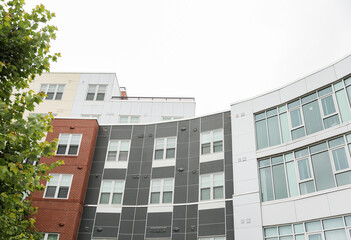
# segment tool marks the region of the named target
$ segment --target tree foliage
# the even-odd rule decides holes
[[[31,205],[30,194],[35,191],[41,191],[46,187],[42,185],[41,180],[49,178],[47,174],[53,167],[58,166],[63,163],[59,162],[50,165],[42,164],[34,165],[33,162],[38,161],[38,156],[50,157],[56,148],[56,141],[50,142],[42,141],[48,131],[52,131],[51,120],[52,116],[41,116],[41,115],[25,117],[25,112],[33,111],[35,106],[41,102],[45,93],[36,93],[26,89],[35,76],[40,74],[44,71],[49,71],[51,61],[56,61],[59,54],[50,54],[50,41],[54,39],[57,28],[48,23],[55,16],[42,5],[37,6],[29,13],[24,11],[25,0],[0,0],[0,123],[0,239],[40,239],[40,234],[36,232],[34,225],[36,209]]]

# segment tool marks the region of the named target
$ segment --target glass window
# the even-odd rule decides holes
[[[302,121],[300,109],[297,109],[290,112],[290,113],[292,128],[294,128],[302,125],[303,124]]]
[[[163,204],[172,203],[173,201],[173,197],[174,179],[153,179],[151,182],[150,202],[150,204]]]
[[[303,180],[311,178],[311,175],[309,162],[308,158],[303,159],[298,161],[298,165],[300,180]]]
[[[304,233],[304,228],[303,224],[294,224],[294,231],[296,234],[303,233]]]
[[[351,184],[351,171],[346,171],[348,172],[344,172],[342,173],[336,174],[336,178],[338,186],[342,186],[344,185]]]
[[[89,84],[87,93],[86,98],[87,101],[103,101],[104,99],[107,87],[107,85],[101,85],[93,84]]]
[[[268,147],[268,138],[267,131],[266,120],[263,120],[256,122],[256,132],[257,144],[257,148],[260,149]]]
[[[337,228],[344,227],[344,225],[343,218],[339,217],[340,218],[335,218],[331,219],[323,220],[323,226],[325,230]]]
[[[319,233],[317,234],[312,234],[308,236],[308,239],[311,240],[323,240],[322,237],[323,236]]]
[[[294,162],[290,162],[286,163],[286,170],[288,182],[289,191],[290,197],[293,197],[299,195],[298,185],[296,175],[295,166]]]
[[[318,103],[318,101],[314,101],[307,104],[302,107],[303,111],[305,125],[306,131],[307,134],[311,134],[319,131],[323,129],[323,127],[321,115]]]
[[[99,203],[102,204],[120,204],[122,203],[122,199],[124,188],[124,181],[122,180],[104,180],[102,183],[101,191],[100,195],[100,199]]]
[[[306,231],[309,232],[313,232],[322,230],[321,224],[320,221],[316,221],[312,222],[309,222],[305,224],[306,228]]]
[[[279,235],[289,235],[293,234],[292,230],[292,226],[290,225],[286,225],[288,226],[280,226],[278,227],[279,231]]]
[[[55,233],[44,233],[43,236],[42,240],[58,240],[59,238],[59,234]]]
[[[307,194],[310,193],[315,192],[315,188],[314,183],[313,181],[309,181],[301,183],[300,182],[300,187],[301,195]]]
[[[273,166],[272,170],[273,170],[274,189],[275,195],[275,199],[280,199],[289,197],[288,196],[287,189],[285,172],[283,163],[279,165]]]
[[[330,188],[335,187],[334,176],[333,174],[331,165],[328,152],[323,152],[315,155],[312,155],[311,160],[312,160],[312,164],[317,191],[319,191]]]
[[[200,200],[205,200],[220,199],[224,198],[224,176],[223,172],[219,172],[221,173],[217,173],[202,175],[200,177]]]
[[[267,119],[269,120],[267,121],[268,125],[269,141],[271,147],[272,146],[277,145],[281,143],[280,138],[279,125],[278,120],[278,116],[275,116]]]
[[[328,240],[347,240],[347,238],[346,234],[345,229],[337,229],[339,230],[325,231],[325,239]]]
[[[169,137],[167,138],[159,138],[155,139],[155,146],[154,159],[157,160],[169,159],[173,159],[175,158],[176,146],[176,137]]]
[[[58,198],[67,199],[71,185],[73,175],[69,174],[50,174],[51,178],[47,183],[46,189],[44,194],[44,198]]]
[[[129,155],[130,144],[130,140],[111,140],[109,143],[109,147],[107,155],[106,161],[128,161]]]
[[[273,228],[265,228],[265,236],[268,237],[273,237],[278,236],[278,232],[276,227],[271,227]]]
[[[42,84],[40,88],[40,92],[44,92],[47,96],[43,99],[48,100],[61,100],[62,98],[63,93],[65,86],[66,85],[56,84]]]
[[[343,147],[332,151],[332,154],[334,162],[335,170],[337,171],[349,168],[348,160],[346,156],[345,148]]]
[[[201,155],[208,154],[219,152],[223,152],[223,131],[222,129],[218,129],[218,130],[211,131],[209,132],[205,132],[201,133]]]
[[[344,89],[334,93],[336,94],[336,98],[340,113],[342,121],[343,122],[347,122],[351,120],[351,114],[348,102],[345,91]]]
[[[284,113],[279,115],[280,119],[280,124],[282,137],[282,141],[283,143],[287,142],[291,140],[290,136],[288,120],[287,113]]]
[[[58,155],[78,155],[78,152],[82,136],[81,134],[60,134],[59,138],[58,145],[56,153]]]
[[[274,200],[273,191],[273,184],[272,179],[271,168],[263,168],[261,169],[260,170],[260,179],[261,189],[262,201],[267,201]]]
[[[346,216],[345,219],[346,226],[351,226],[351,216]]]

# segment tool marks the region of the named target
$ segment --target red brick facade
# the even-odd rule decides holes
[[[91,163],[93,157],[98,129],[98,124],[96,120],[68,119],[54,119],[52,122],[53,128],[53,132],[47,134],[47,140],[50,141],[59,137],[60,133],[73,134],[82,134],[82,137],[78,154],[77,156],[54,156],[50,158],[41,158],[40,162],[51,163],[62,159],[65,163],[64,165],[54,169],[50,173],[65,174],[73,174],[73,178],[68,197],[68,199],[55,199],[43,198],[44,192],[37,192],[33,194],[33,205],[39,208],[36,217],[36,226],[38,230],[43,232],[60,233],[60,240],[69,240],[76,239],[82,212],[85,194],[89,176]]]

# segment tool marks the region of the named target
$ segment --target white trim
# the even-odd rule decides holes
[[[70,194],[70,190],[72,185],[73,179],[74,174],[68,174],[52,173],[48,174],[53,177],[56,176],[58,176],[57,185],[52,185],[55,186],[56,186],[56,188],[55,192],[54,197],[47,197],[45,196],[47,191],[48,185],[50,181],[51,180],[47,181],[45,190],[43,196],[43,198],[50,199],[68,199]],[[58,198],[58,195],[61,184],[63,174],[64,175],[71,176],[70,183],[69,182],[67,197],[65,198]]]

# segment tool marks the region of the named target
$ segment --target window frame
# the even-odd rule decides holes
[[[119,115],[119,123],[123,124],[128,123],[140,123],[140,116],[138,115]],[[126,121],[121,121],[122,118],[126,118]],[[135,119],[137,119],[137,121],[133,121],[133,117]]]
[[[174,178],[157,178],[155,179],[151,179],[150,186],[149,201],[148,201],[150,205],[162,205],[173,204],[174,200],[174,189],[175,185],[174,182]],[[165,181],[167,181],[170,180],[172,181],[172,188],[171,186],[172,191],[171,192],[172,196],[171,198],[171,202],[163,202],[164,198],[164,193],[170,191],[165,191]],[[152,193],[159,193],[159,202],[157,203],[152,203]],[[160,191],[154,191],[152,190],[153,184],[156,182],[160,182]]]
[[[123,200],[125,188],[125,180],[121,180],[117,179],[111,180],[107,179],[109,180],[102,180],[101,182],[100,193],[99,191],[98,205],[107,206],[113,205],[114,206],[118,206],[123,204]],[[109,192],[109,202],[107,203],[101,203],[101,198],[103,193],[107,193],[108,192],[103,192],[103,184],[106,182],[111,182],[111,187]],[[114,193],[121,193],[121,203],[112,203]],[[114,192],[114,188],[116,184],[116,182],[118,182],[122,183],[122,191],[120,192]]]
[[[88,86],[86,94],[85,101],[104,101],[105,99],[106,94],[107,90],[107,86],[109,86],[106,84],[88,84]],[[98,95],[102,93],[99,93],[100,88],[105,87],[105,89],[103,93],[103,95],[103,99],[98,99]],[[93,86],[95,87],[94,94],[93,92],[89,92],[90,87],[91,87]],[[93,99],[88,99],[89,94],[93,94]]]
[[[73,174],[69,174],[53,173],[48,174],[53,177],[51,179],[55,176],[58,176],[58,183],[57,183],[55,192],[54,197],[46,197],[47,189],[48,189],[48,185],[50,181],[50,180],[46,182],[46,187],[43,196],[43,198],[50,199],[69,199],[70,192],[72,185],[74,175]],[[59,191],[61,186],[62,178],[63,175],[68,176],[70,176],[70,183],[68,187],[68,191],[67,196],[66,198],[60,198],[58,197]]]
[[[130,152],[131,144],[131,140],[129,139],[112,139],[114,140],[109,140],[106,156],[105,162],[129,162]],[[120,148],[122,142],[127,142],[128,144],[128,148],[127,159],[125,160],[120,160],[119,158],[121,150],[121,146]],[[115,160],[108,160],[111,144],[112,142],[116,142],[118,143],[116,155]]]
[[[58,142],[57,149],[55,153],[55,155],[62,156],[78,156],[82,140],[83,134],[79,133],[60,133],[59,136]],[[71,146],[71,142],[73,134],[74,135],[79,135],[80,137],[78,146],[76,154],[68,154]],[[58,153],[59,147],[60,146],[60,140],[62,139],[62,135],[69,135],[66,147],[65,153],[63,154]],[[61,144],[61,145],[65,145],[63,144]]]
[[[201,132],[200,137],[200,156],[208,155],[213,154],[221,153],[225,151],[224,146],[224,129],[222,128],[218,128],[220,129],[213,129],[215,130]],[[218,132],[216,131],[221,132],[221,140],[217,141],[214,141],[214,132]],[[216,143],[217,142],[221,142],[221,146],[222,150],[220,151],[214,151],[214,143]],[[203,145],[205,145],[206,144],[210,144],[210,152],[208,153],[203,153]],[[208,133],[210,134],[210,141],[208,142],[203,143],[203,139],[205,134],[209,134]]]
[[[44,92],[47,96],[48,94],[48,93],[50,86],[55,86],[55,92],[54,90],[52,99],[48,99],[48,96],[42,98],[45,100],[55,100],[59,101],[62,100],[63,95],[64,91],[66,85],[64,84],[51,84],[45,83],[40,85],[40,92]],[[56,94],[61,93],[62,93],[60,99],[56,99],[58,95]],[[63,90],[59,92],[58,91],[61,85],[62,87],[63,85]],[[44,89],[43,85],[44,87],[45,85],[45,91]]]
[[[203,174],[199,175],[199,201],[210,201],[220,199],[224,199],[225,197],[225,178],[223,170],[222,172],[218,172]],[[217,187],[221,187],[219,186],[214,186],[214,176],[217,175],[221,175],[222,177],[222,184],[221,186],[223,190],[223,196],[220,198],[214,198],[214,189]],[[203,187],[202,184],[202,180],[201,182],[202,177],[210,177],[210,185],[209,187]],[[209,188],[210,192],[210,194],[209,199],[202,199],[202,194],[201,194],[203,189],[206,189]]]
[[[154,143],[153,159],[154,161],[171,160],[176,159],[177,145],[177,137],[175,136],[171,136],[169,137],[155,138]],[[170,139],[174,139],[174,152],[174,157],[171,158],[167,158],[167,150],[173,149],[173,148],[167,148],[167,145]],[[158,139],[159,141],[163,140],[163,148],[157,148],[157,143]],[[157,150],[162,150],[162,158],[158,158],[156,159],[157,154],[156,153]]]
[[[53,234],[57,235],[57,239],[55,240],[59,240],[60,236],[60,234],[58,233],[43,233],[43,237],[42,240],[48,240],[48,238],[49,234]]]

